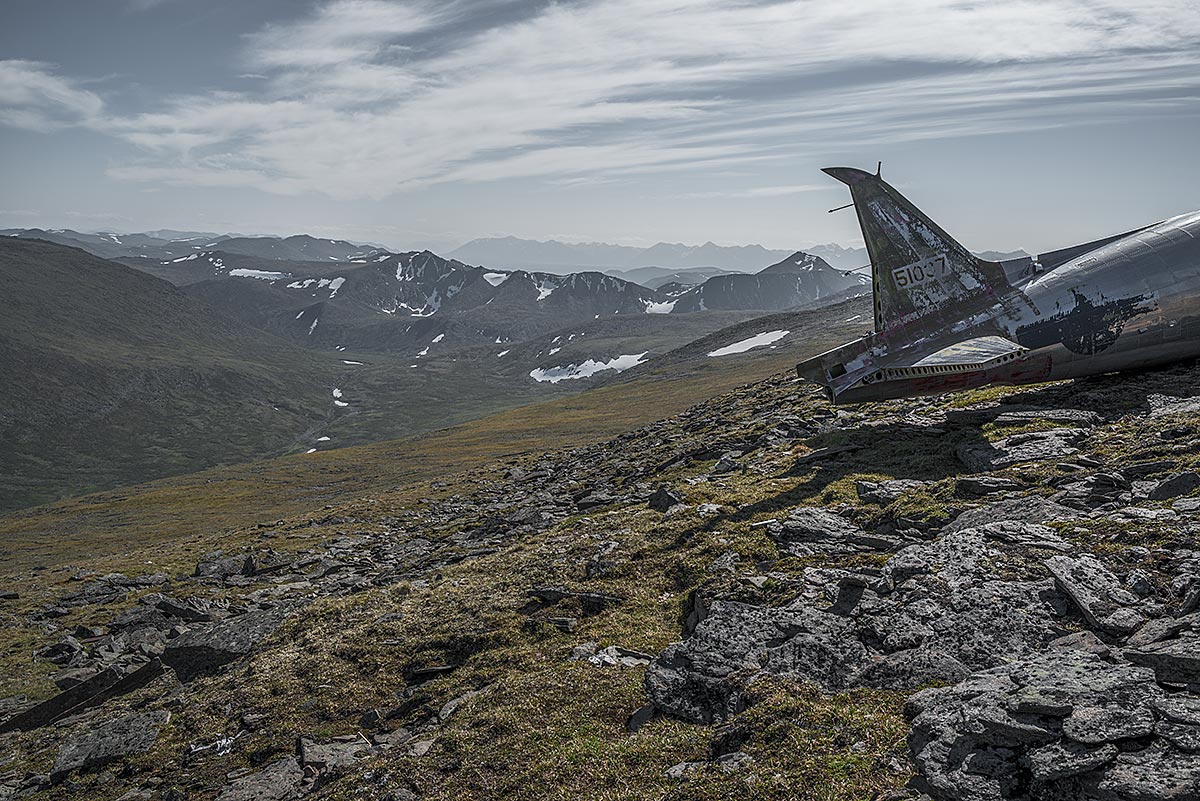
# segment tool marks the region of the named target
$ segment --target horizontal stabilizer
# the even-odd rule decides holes
[[[984,370],[1021,358],[1027,353],[1027,349],[1003,337],[997,336],[983,336],[951,344],[915,360],[900,359],[895,361],[882,360],[875,375],[875,380],[892,380],[952,373],[960,373]]]

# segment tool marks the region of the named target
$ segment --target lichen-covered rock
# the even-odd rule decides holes
[[[866,652],[855,636],[848,620],[804,606],[779,608],[760,607],[734,602],[714,601],[688,640],[668,646],[649,667],[644,680],[648,696],[657,709],[689,721],[708,723],[723,720],[743,709],[745,679],[765,669],[775,673],[789,673],[833,688],[846,687],[848,672],[860,663]]]
[[[1125,656],[1131,662],[1151,668],[1161,682],[1200,684],[1200,636],[1189,635],[1175,639],[1149,644],[1139,648],[1126,649]]]
[[[688,640],[671,645],[647,668],[646,685],[650,700],[663,712],[700,723],[724,720],[741,709],[744,685],[760,671],[813,682],[830,691],[861,686],[891,689],[914,689],[931,681],[956,683],[975,671],[1029,656],[1063,634],[1053,613],[1058,594],[1050,580],[1004,580],[998,574],[1015,570],[1003,552],[988,545],[985,529],[972,529],[902,549],[885,564],[875,587],[864,587],[862,580],[847,574],[847,588],[857,591],[822,611],[803,598],[785,607],[767,607],[713,600]]]
[[[1085,555],[1077,558],[1065,556],[1055,556],[1046,560],[1045,564],[1058,586],[1077,606],[1092,627],[1114,631],[1114,633],[1130,633],[1121,629],[1135,629],[1144,619],[1122,623],[1114,621],[1110,624],[1108,619],[1124,607],[1136,605],[1139,599],[1122,586],[1120,580],[1114,575],[1094,556]]]
[[[897,479],[880,482],[856,481],[856,491],[860,500],[866,503],[873,503],[884,505],[891,503],[907,495],[920,490],[926,486],[926,482],[908,479]]]
[[[1170,719],[1162,710],[1170,707],[1189,715],[1197,696],[1165,694],[1149,669],[1122,662],[1108,662],[1094,654],[1072,649],[1054,649],[1028,659],[976,674],[956,686],[923,691],[910,699],[906,712],[913,722],[909,742],[918,773],[912,784],[938,801],[1081,799],[1116,801],[1195,798],[1200,791],[1200,761],[1188,746],[1189,726]]]
[[[1018,463],[1062,458],[1078,452],[1077,444],[1089,434],[1085,428],[1057,428],[1047,430],[1016,434],[991,443],[965,443],[956,450],[957,456],[966,467],[974,472],[986,472]]]
[[[767,532],[776,543],[781,552],[793,556],[805,556],[817,553],[849,553],[879,550],[893,550],[900,546],[900,540],[868,533],[849,520],[829,510],[817,507],[803,507],[793,511],[787,518],[768,527]]]
[[[1073,520],[1081,516],[1078,511],[1036,496],[1009,498],[984,506],[971,509],[962,513],[944,528],[942,532],[947,533],[1005,521],[1011,521],[1040,524],[1049,522]]]

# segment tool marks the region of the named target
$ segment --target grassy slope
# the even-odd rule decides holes
[[[130,547],[221,532],[315,510],[335,501],[448,476],[485,462],[520,454],[553,450],[593,441],[672,414],[743,383],[790,368],[796,360],[853,336],[857,323],[845,325],[846,309],[840,306],[807,314],[787,346],[724,358],[665,359],[662,371],[645,368],[636,380],[594,389],[575,396],[526,406],[409,439],[225,467],[61,502],[0,517],[0,557],[15,569],[119,552]]]

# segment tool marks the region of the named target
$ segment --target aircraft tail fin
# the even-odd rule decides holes
[[[978,259],[878,175],[847,167],[833,167],[822,170],[849,187],[872,266],[874,295],[875,329],[882,334],[901,330],[910,336],[941,330],[1004,297],[1012,289],[1000,264]]]

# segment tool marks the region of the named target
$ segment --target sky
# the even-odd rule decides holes
[[[860,243],[853,211],[826,212],[849,201],[846,188],[818,172],[822,166],[883,166],[883,176],[968,247],[1037,252],[1083,242],[1200,207],[1200,18],[1192,0],[853,0],[603,0],[544,2],[435,0],[5,0],[0,59],[0,227],[57,227],[124,232],[166,228],[219,232],[310,234],[444,251],[476,237],[498,236],[649,245],[658,242],[758,244],[784,249],[825,242]]]

